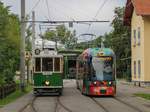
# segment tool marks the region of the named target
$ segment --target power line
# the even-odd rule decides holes
[[[29,14],[31,14],[33,10],[37,7],[41,0],[38,0],[33,7],[33,9],[32,7],[30,12],[29,10]]]
[[[55,15],[56,13],[56,12],[60,12],[62,17],[64,16],[69,18],[73,20],[74,20],[72,17],[68,16],[69,15],[61,10],[58,10],[58,8],[53,7],[54,11],[55,9]],[[60,18],[60,13],[59,16]]]
[[[88,20],[90,21],[86,20],[76,21],[77,20],[73,21],[75,20],[71,21],[70,20],[68,21],[64,20],[66,21],[23,21],[27,23],[33,22],[38,23],[49,23],[53,24],[60,23],[71,23],[69,22],[76,23],[100,23],[109,22],[111,21],[103,20],[99,21],[95,20]]]
[[[57,0],[54,2],[57,2],[57,6],[58,5],[64,8],[69,8],[67,9],[71,10],[75,12],[75,15],[77,15],[76,12],[89,18],[92,18],[90,16],[81,10],[77,9],[75,9],[67,5],[65,5],[60,2],[58,2]],[[79,16],[78,14],[77,18]],[[93,17],[92,19],[94,19]]]
[[[93,17],[96,18],[97,17],[99,13],[102,9],[108,0],[104,0],[103,4],[100,6],[95,16]]]
[[[48,12],[48,16],[50,20],[52,20],[50,16],[50,12],[48,0],[46,0],[46,4]]]
[[[99,13],[102,9],[108,0],[103,0],[105,1],[101,4],[103,5],[99,5],[101,6],[97,9],[99,10],[97,11],[95,16],[94,17],[95,20],[96,18],[97,17]],[[89,30],[92,25],[92,23],[91,23],[88,28],[87,31],[88,33],[89,31]]]

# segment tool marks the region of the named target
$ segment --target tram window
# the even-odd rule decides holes
[[[35,71],[37,72],[41,71],[41,58],[36,58],[35,61]]]
[[[42,71],[53,71],[53,59],[51,58],[43,58],[42,61]]]
[[[55,58],[54,67],[54,71],[60,71],[60,58]]]

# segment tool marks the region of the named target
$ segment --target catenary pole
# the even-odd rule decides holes
[[[32,15],[32,22],[33,20],[32,25],[32,79],[33,81],[33,76],[34,68],[33,70],[34,66],[34,61],[35,47],[35,21],[34,23],[35,19],[35,12],[33,10]]]
[[[25,20],[25,0],[21,0],[21,33],[20,48],[20,72],[21,72],[20,76],[21,74],[20,79],[20,86],[22,91],[25,91],[25,29],[26,25]]]

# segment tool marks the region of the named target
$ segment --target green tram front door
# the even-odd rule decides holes
[[[74,56],[65,56],[64,59],[64,78],[67,79],[74,79],[76,74],[76,58],[78,57]]]

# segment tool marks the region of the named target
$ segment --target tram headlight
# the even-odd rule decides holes
[[[112,85],[112,82],[110,80],[108,84],[111,85]]]
[[[98,83],[95,81],[92,83],[95,85]]]
[[[45,83],[47,86],[51,83],[49,81],[45,81]]]

